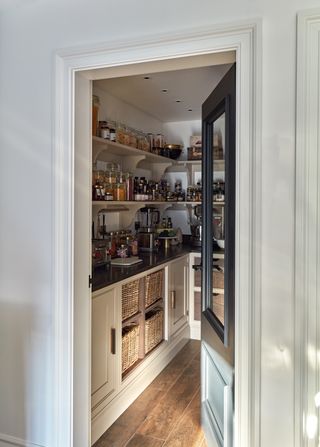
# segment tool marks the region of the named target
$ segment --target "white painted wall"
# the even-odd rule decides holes
[[[216,0],[176,0],[173,10],[171,0],[161,2],[118,0],[28,0],[14,0],[0,3],[0,55],[1,59],[0,82],[0,145],[1,149],[0,172],[1,197],[0,344],[0,446],[6,446],[5,440],[26,439],[43,446],[50,446],[53,428],[51,414],[51,343],[53,298],[51,294],[52,234],[52,105],[53,53],[58,49],[73,46],[127,38],[161,32],[172,33],[179,29],[230,22],[259,17],[263,19],[262,147],[263,157],[262,189],[263,225],[262,265],[263,271],[262,294],[262,370],[261,447],[293,446],[293,309],[294,153],[296,12],[301,9],[319,6],[318,0],[257,0],[230,0],[223,2]]]
[[[99,116],[100,116],[99,120],[111,120],[122,123],[137,130],[140,130],[146,133],[162,133],[162,122],[155,118],[154,118],[133,106],[121,100],[109,93],[93,85],[93,93],[99,97],[100,101]]]
[[[168,143],[179,144],[183,144],[184,148],[180,158],[183,159],[187,159],[187,149],[190,145],[190,135],[201,135],[201,120],[191,120],[189,121],[185,121],[164,123],[163,128],[164,135],[166,136]]]

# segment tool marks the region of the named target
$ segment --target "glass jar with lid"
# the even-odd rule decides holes
[[[124,124],[120,123],[117,123],[116,132],[116,142],[122,144],[126,144],[124,143],[125,139],[125,133]]]
[[[129,145],[134,148],[137,148],[137,134],[135,130],[131,128],[129,128]]]

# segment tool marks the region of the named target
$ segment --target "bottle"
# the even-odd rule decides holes
[[[128,172],[125,177],[126,187],[126,200],[128,201],[132,201],[134,198],[134,185],[133,178],[132,174]]]
[[[167,227],[168,229],[172,229],[173,227],[172,221],[170,217],[168,217],[167,222]]]
[[[116,242],[115,237],[113,232],[110,232],[110,247],[109,252],[111,257],[114,257],[116,254]]]
[[[116,132],[114,128],[110,128],[110,141],[116,142],[114,141],[116,141]]]
[[[162,225],[161,223],[162,227],[162,228],[166,229],[167,227],[167,220],[164,216],[162,219]]]
[[[136,236],[134,236],[131,241],[131,255],[133,256],[137,256],[138,254],[138,241]]]

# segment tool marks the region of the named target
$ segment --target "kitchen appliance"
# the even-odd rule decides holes
[[[110,251],[110,247],[111,245],[110,240],[104,239],[106,240],[92,240],[92,269],[95,269],[97,267],[105,265],[105,266],[109,265],[111,260]]]
[[[156,226],[159,222],[160,218],[160,213],[158,209],[154,207],[144,207],[138,211],[139,219],[139,229],[137,234],[139,250],[144,251],[152,252],[158,250],[158,241],[157,237]]]

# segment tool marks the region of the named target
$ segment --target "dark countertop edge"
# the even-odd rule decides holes
[[[188,246],[181,246],[173,250],[165,251],[153,254],[153,259],[150,263],[150,255],[140,254],[143,259],[143,262],[129,267],[110,266],[106,269],[102,267],[99,268],[93,272],[92,292],[96,292],[100,290],[147,271],[172,261],[192,252],[200,253],[201,249]]]

